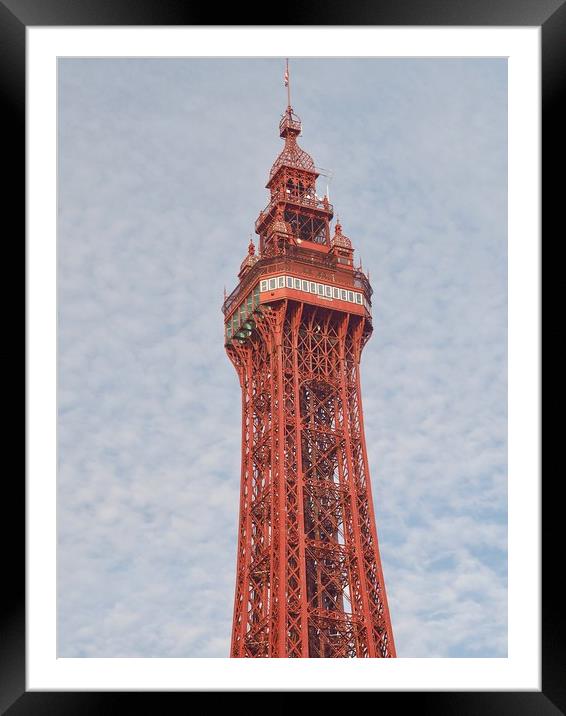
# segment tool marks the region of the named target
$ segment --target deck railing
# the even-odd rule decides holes
[[[370,305],[373,291],[368,279],[362,271],[356,268],[352,271],[338,267],[335,258],[312,252],[312,257],[307,256],[305,250],[297,247],[289,246],[285,254],[261,259],[245,274],[242,280],[229,295],[224,302],[222,308],[224,315],[230,313],[232,307],[240,301],[251,289],[263,275],[279,273],[297,273],[301,273],[301,268],[305,269],[304,277],[312,280],[311,271],[315,268],[332,271],[338,284],[361,290]]]
[[[285,202],[297,206],[324,210],[330,214],[330,219],[333,215],[333,206],[323,198],[319,198],[314,191],[308,193],[305,191],[301,193],[287,189],[274,193],[269,203],[264,210],[260,212],[259,216],[255,223],[256,234],[265,219],[273,210],[278,203]]]

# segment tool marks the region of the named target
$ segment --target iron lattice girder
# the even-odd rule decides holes
[[[331,204],[325,203],[316,197],[314,189],[311,196],[301,195],[287,195],[285,189],[280,189],[273,193],[272,197],[269,203],[260,213],[255,223],[255,231],[259,235],[265,232],[273,221],[277,213],[278,209],[285,214],[287,210],[293,213],[305,215],[312,219],[318,219],[324,222],[330,221],[333,217],[333,208]]]
[[[280,301],[265,307],[248,342],[226,347],[242,384],[242,478],[237,575],[231,655],[238,657],[393,657],[395,652],[378,549],[367,464],[359,382],[359,358],[371,329],[363,317],[289,301]]]

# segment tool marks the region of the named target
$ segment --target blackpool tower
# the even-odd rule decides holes
[[[354,267],[352,243],[337,222],[332,232],[333,208],[326,195],[321,199],[316,192],[317,169],[311,157],[298,144],[302,123],[293,111],[288,93],[288,105],[278,126],[284,145],[268,176],[269,202],[254,224],[260,241],[257,254],[251,241],[238,275],[239,283],[223,303],[226,351],[238,374],[242,395],[241,482],[236,581],[231,656],[285,658],[396,657],[377,538],[364,431],[360,377],[360,355],[372,332],[371,285],[361,269]]]

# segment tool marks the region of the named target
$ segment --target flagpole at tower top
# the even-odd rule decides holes
[[[287,88],[288,106],[288,110],[292,109],[291,108],[290,91],[290,86],[289,65],[289,61],[287,57],[286,59],[286,66],[284,78],[284,83]]]

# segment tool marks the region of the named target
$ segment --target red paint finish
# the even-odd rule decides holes
[[[302,124],[289,106],[279,126],[286,145],[274,164],[269,177],[270,202],[256,222],[260,250],[257,257],[252,246],[240,269],[238,286],[225,301],[226,350],[237,371],[242,391],[242,457],[237,566],[231,657],[319,658],[396,657],[378,545],[363,424],[359,363],[362,350],[372,331],[370,310],[371,286],[362,271],[353,267],[353,248],[338,223],[333,237],[329,236],[333,209],[326,198],[317,198],[315,162],[296,143]],[[260,281],[280,273],[347,288],[363,295],[364,305],[328,300],[293,289],[259,292]]]

